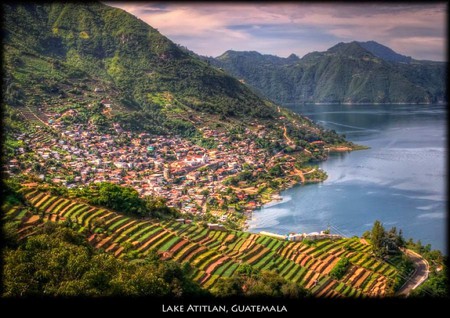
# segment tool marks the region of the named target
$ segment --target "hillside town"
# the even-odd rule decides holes
[[[296,159],[282,152],[272,155],[255,143],[255,138],[250,138],[254,134],[264,138],[266,134],[264,127],[251,122],[250,127],[255,126],[251,131],[248,127],[242,135],[247,137],[236,139],[234,135],[204,127],[199,129],[204,137],[214,141],[217,146],[212,149],[203,148],[184,138],[177,136],[165,136],[125,131],[118,123],[114,123],[108,133],[100,132],[92,124],[66,124],[59,114],[50,114],[45,125],[36,125],[34,132],[15,136],[22,146],[17,148],[17,155],[3,168],[7,173],[33,175],[42,181],[73,188],[100,182],[109,182],[133,187],[142,196],[154,196],[166,198],[168,206],[179,208],[181,211],[196,214],[211,212],[220,217],[220,221],[226,221],[228,213],[240,212],[248,216],[253,210],[269,200],[261,195],[264,184],[252,187],[242,186],[242,182],[233,186],[224,182],[229,177],[239,175],[243,170],[251,171],[250,176],[257,176],[274,166],[277,162],[281,162],[286,181],[293,183],[304,181],[303,173],[294,167]],[[276,193],[272,193],[271,199],[276,198]]]

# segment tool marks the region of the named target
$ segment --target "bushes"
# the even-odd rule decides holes
[[[339,280],[340,279],[344,276],[348,269],[350,265],[348,258],[341,258],[331,271],[330,274],[332,277]]]
[[[203,294],[198,286],[187,278],[187,274],[178,264],[169,261],[163,262],[151,258],[141,263],[130,263],[115,258],[111,255],[95,251],[88,244],[83,236],[68,228],[50,223],[46,223],[35,236],[30,237],[26,241],[18,242],[19,247],[15,249],[9,248],[4,251],[4,285],[3,296],[27,296],[36,295],[69,296],[159,296],[163,295],[172,296],[180,296],[186,294]]]
[[[448,297],[448,280],[447,269],[445,266],[438,272],[434,272],[430,273],[430,278],[417,288],[412,291],[411,296],[418,297],[422,297],[433,298],[440,297],[442,300],[444,297]]]
[[[172,216],[177,216],[178,212],[174,209],[166,206],[164,199],[151,197],[141,198],[136,190],[130,187],[124,187],[114,184],[106,182],[103,182],[96,185],[82,189],[77,195],[82,197],[92,204],[106,207],[125,214],[144,217],[145,216],[159,217]]]
[[[257,272],[245,268],[236,272],[239,274],[229,278],[220,278],[212,289],[212,293],[218,296],[224,297],[231,296],[237,296],[241,295],[257,297],[278,297],[299,298],[307,296],[308,292],[303,288],[296,284],[288,281],[283,278],[275,272],[267,271]]]

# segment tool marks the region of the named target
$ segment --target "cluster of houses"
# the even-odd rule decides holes
[[[68,124],[60,120],[60,116],[53,116],[52,121],[48,123],[54,134],[39,130],[33,133],[17,135],[16,139],[26,145],[17,149],[17,157],[8,162],[4,169],[11,174],[22,172],[35,175],[40,179],[71,188],[105,181],[134,187],[142,196],[150,195],[164,197],[169,205],[190,213],[204,213],[207,209],[207,203],[214,199],[216,206],[221,206],[230,196],[229,188],[223,184],[223,180],[242,171],[244,163],[250,165],[258,172],[267,169],[264,163],[270,159],[266,151],[258,147],[252,138],[231,139],[230,135],[207,128],[200,129],[204,138],[212,139],[218,146],[214,149],[205,149],[181,137],[153,135],[124,131],[117,122],[108,133],[101,133],[89,124]],[[246,203],[244,212],[249,213],[261,204],[253,198],[249,199],[246,192],[234,189],[237,198]],[[258,136],[265,136],[264,126],[257,129]],[[234,212],[234,207],[229,206],[228,212]],[[219,220],[226,221],[226,214]],[[23,156],[33,160],[22,160]],[[245,130],[244,135],[251,132]]]
[[[215,130],[207,127],[199,129],[204,138],[215,143],[214,149],[206,149],[178,136],[151,135],[146,133],[134,133],[123,129],[119,123],[114,123],[107,133],[99,132],[96,126],[89,122],[85,124],[76,124],[63,120],[67,116],[75,116],[78,112],[73,109],[66,110],[64,114],[43,112],[40,108],[41,113],[45,115],[46,129],[36,125],[36,131],[15,136],[23,146],[16,148],[16,156],[4,164],[3,170],[10,175],[22,173],[35,176],[43,181],[74,188],[100,182],[109,182],[133,187],[142,196],[156,196],[165,198],[168,206],[176,207],[185,212],[198,214],[214,210],[228,213],[219,213],[219,222],[225,222],[228,218],[227,214],[236,212],[236,207],[227,203],[234,196],[241,204],[239,210],[248,215],[262,204],[260,196],[251,195],[243,189],[224,185],[223,180],[240,173],[246,165],[251,166],[254,174],[267,172],[279,158],[283,160],[283,169],[293,171],[296,159],[281,152],[273,155],[256,144],[256,139],[262,138],[281,144],[286,141],[282,138],[269,135],[269,130],[259,122],[249,122],[247,128],[243,128],[238,134]],[[101,101],[107,113],[111,108],[112,102],[107,98]],[[95,88],[96,94],[104,91],[100,88]],[[221,227],[216,224],[209,224],[213,228]],[[275,122],[281,130],[282,122]]]
[[[317,232],[313,232],[308,234],[304,233],[300,234],[292,233],[287,234],[289,235],[282,235],[274,233],[263,231],[259,234],[272,237],[283,240],[292,241],[302,241],[306,239],[312,241],[326,239],[339,239],[343,237],[340,235],[335,234],[331,234],[325,231]]]

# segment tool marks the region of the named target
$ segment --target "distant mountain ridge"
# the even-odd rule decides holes
[[[413,59],[409,56],[402,55],[397,53],[391,49],[374,41],[368,41],[366,42],[357,42],[358,44],[370,52],[377,57],[378,57],[386,61],[393,62],[406,63],[410,63]]]
[[[246,52],[228,51],[215,58],[205,58],[212,64],[225,70],[242,81],[251,86],[260,93],[279,103],[286,104],[307,102],[308,103],[429,103],[446,102],[447,98],[446,87],[446,63],[442,62],[424,61],[417,60],[397,53],[391,49],[374,41],[362,42],[353,41],[349,43],[339,43],[324,52],[313,52],[305,55],[301,59],[294,55],[284,58],[252,52]]]

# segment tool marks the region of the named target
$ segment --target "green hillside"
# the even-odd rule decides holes
[[[321,140],[324,130],[301,117],[275,105],[221,70],[215,68],[176,45],[153,28],[125,11],[97,3],[54,3],[50,4],[4,4],[3,45],[4,100],[7,107],[12,107],[28,120],[39,125],[65,113],[72,113],[63,120],[77,125],[89,122],[104,131],[112,127],[112,123],[120,123],[124,129],[159,134],[178,134],[198,141],[202,137],[199,128],[206,127],[226,132],[250,122],[263,125],[273,132],[282,133],[281,129],[273,129],[274,118],[282,129],[285,125],[301,141],[314,130],[316,140]],[[345,142],[338,135],[332,133],[323,139]],[[98,104],[104,100],[111,107],[105,110]]]
[[[300,59],[293,55],[287,58],[282,58],[260,54],[256,52],[244,52],[228,51],[216,58],[204,58],[218,67],[222,68],[256,89],[260,93],[279,103],[285,104],[309,102],[314,103],[432,103],[445,101],[447,97],[445,88],[446,72],[446,64],[441,62],[419,61],[398,54],[386,47],[374,42],[362,42],[340,43],[324,52],[312,52]]]
[[[262,117],[270,116],[273,107],[253,94],[236,80],[210,67],[205,63],[186,54],[173,43],[147,24],[122,10],[109,7],[99,3],[82,4],[78,3],[56,3],[47,5],[25,4],[4,6],[4,33],[6,82],[9,88],[7,98],[16,104],[37,103],[49,100],[54,94],[75,97],[92,93],[96,87],[100,88],[122,105],[130,107],[134,106],[145,110],[175,104],[169,107],[185,106],[195,110],[228,115],[246,115]]]
[[[398,270],[390,264],[374,257],[371,253],[372,247],[358,238],[345,239],[297,242],[283,241],[267,236],[225,229],[220,230],[210,229],[202,222],[186,223],[173,220],[139,219],[114,212],[99,206],[91,206],[81,201],[54,195],[42,188],[26,187],[19,191],[24,203],[9,201],[3,207],[5,211],[4,220],[18,228],[18,242],[30,240],[35,243],[34,235],[41,235],[43,226],[48,223],[57,223],[62,226],[71,228],[86,237],[90,246],[114,256],[120,260],[126,260],[137,264],[138,260],[148,258],[155,253],[166,262],[171,261],[183,265],[188,277],[204,289],[221,296],[226,296],[227,286],[231,281],[244,284],[243,277],[248,274],[246,284],[257,278],[270,281],[277,280],[282,284],[289,284],[306,289],[313,295],[323,297],[350,297],[383,296],[392,295],[397,278]],[[196,290],[187,281],[182,288]],[[13,293],[12,284],[8,278],[8,291]],[[8,257],[6,267],[12,266],[12,260]],[[344,260],[348,265],[342,266]]]

